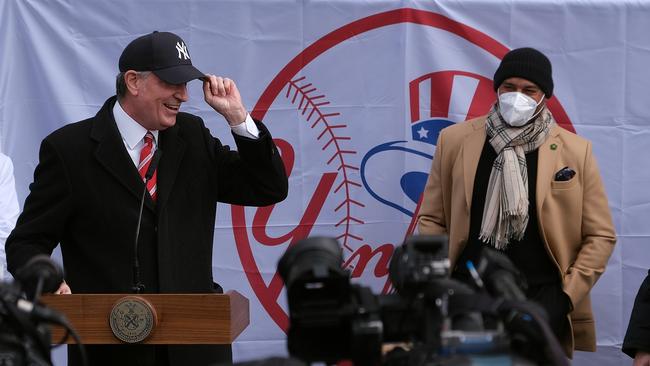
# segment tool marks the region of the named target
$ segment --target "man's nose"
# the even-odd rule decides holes
[[[176,98],[183,102],[185,102],[188,100],[188,96],[187,87],[185,83],[177,86],[177,89],[175,94]]]

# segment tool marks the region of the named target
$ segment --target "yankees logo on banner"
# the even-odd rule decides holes
[[[372,287],[377,292],[389,291],[388,264],[393,251],[414,229],[420,199],[428,174],[440,130],[452,124],[487,113],[495,98],[491,79],[500,60],[509,48],[479,30],[436,13],[406,8],[371,15],[333,30],[314,42],[293,58],[273,79],[260,97],[252,114],[270,126],[290,177],[289,198],[280,204],[262,208],[232,207],[233,229],[239,256],[250,284],[263,307],[281,329],[287,330],[288,322],[282,282],[275,270],[275,264],[286,248],[306,237],[317,235],[335,237],[343,247],[345,260],[342,265],[349,269],[354,279]],[[560,125],[573,130],[566,113],[554,97],[547,103]]]

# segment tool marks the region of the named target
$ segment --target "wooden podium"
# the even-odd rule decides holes
[[[46,295],[40,300],[49,307],[65,315],[80,337],[83,344],[120,344],[125,343],[113,334],[109,319],[114,305],[127,296],[135,296],[148,302],[156,313],[157,322],[149,335],[141,344],[231,344],[236,338],[249,324],[249,301],[236,291],[229,291],[225,294],[95,294]],[[52,327],[52,340],[57,343],[65,333],[61,327]],[[66,343],[75,343],[70,337]]]

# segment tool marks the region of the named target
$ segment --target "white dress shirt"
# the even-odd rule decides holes
[[[15,182],[13,172],[13,165],[9,157],[0,152],[0,281],[9,281],[11,277],[6,268],[6,264],[5,243],[7,238],[15,226],[19,213],[19,206],[15,186]]]
[[[140,158],[140,153],[144,145],[144,137],[148,130],[138,123],[125,112],[118,101],[114,104],[113,115],[124,144],[126,149],[134,164],[137,168]],[[247,114],[245,121],[235,126],[231,126],[232,131],[238,135],[254,139],[259,138],[259,131],[250,114]],[[151,130],[154,137],[154,150],[157,149],[159,132],[156,130]]]

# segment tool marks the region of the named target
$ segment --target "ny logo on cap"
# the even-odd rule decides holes
[[[176,45],[176,49],[178,52],[178,57],[180,60],[182,56],[184,60],[190,59],[190,57],[185,44],[183,43],[185,42],[177,42]]]

